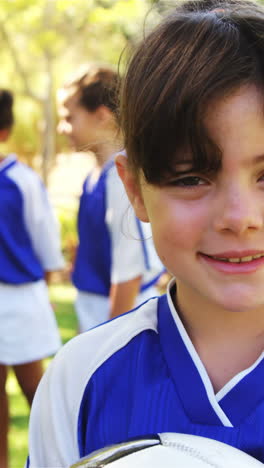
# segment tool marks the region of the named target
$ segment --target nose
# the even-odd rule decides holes
[[[71,124],[64,120],[59,121],[59,122],[57,126],[57,131],[59,134],[63,134],[67,135],[71,133]]]
[[[238,235],[240,235],[261,229],[263,227],[264,209],[264,199],[260,200],[260,194],[255,190],[246,189],[237,185],[236,187],[228,187],[222,192],[216,208],[214,211],[214,228],[218,231],[229,232]]]

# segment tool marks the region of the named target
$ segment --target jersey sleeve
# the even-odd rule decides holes
[[[80,359],[80,345],[76,341],[84,341],[82,335],[68,343],[63,348],[56,356],[48,368],[41,381],[36,392],[30,414],[29,433],[29,452],[28,467],[31,468],[67,468],[79,459],[78,437],[78,416],[85,386],[87,382],[82,359]]]
[[[157,299],[154,299],[135,312],[121,316],[100,326],[79,335],[68,342],[56,355],[42,378],[35,395],[30,415],[29,430],[29,455],[27,468],[68,468],[79,459],[83,450],[87,453],[86,448],[82,447],[83,430],[88,438],[89,446],[89,431],[80,424],[80,416],[85,411],[85,419],[89,419],[87,412],[87,404],[83,404],[87,397],[86,389],[95,373],[104,363],[108,363],[110,357],[128,345],[134,337],[142,331],[151,329],[157,332]],[[89,412],[93,410],[92,405],[96,404],[94,410],[103,411],[101,403],[95,398],[94,403],[90,402]],[[98,437],[93,432],[92,437]]]
[[[36,173],[28,167],[21,165],[20,170],[13,173],[12,176],[19,188],[23,198],[24,216],[25,225],[31,240],[34,251],[45,271],[51,271],[61,269],[64,265],[64,260],[61,251],[60,234],[59,225],[49,201],[47,191]]]
[[[108,175],[106,186],[106,222],[111,236],[112,256],[111,279],[111,283],[119,283],[131,280],[139,276],[143,276],[146,269],[146,264],[144,256],[144,251],[137,224],[138,222],[133,209],[129,201],[122,183],[118,175],[115,167],[112,167]]]

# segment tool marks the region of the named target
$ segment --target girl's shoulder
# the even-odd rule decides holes
[[[8,169],[8,176],[14,180],[19,186],[23,186],[32,188],[35,186],[43,186],[43,184],[40,177],[35,170],[34,170],[29,166],[22,162],[18,160],[14,160],[14,164],[10,164],[10,166]]]
[[[68,389],[71,381],[73,385],[76,389],[76,382],[79,381],[79,388],[86,386],[89,380],[98,368],[112,356],[127,345],[130,341],[145,330],[152,330],[157,332],[157,311],[158,297],[153,297],[135,309],[95,328],[79,335],[68,342],[57,354],[51,364],[53,375],[60,375],[62,378],[58,381],[67,383]]]

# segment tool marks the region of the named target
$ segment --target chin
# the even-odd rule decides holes
[[[225,298],[225,301],[220,300],[218,303],[220,307],[228,311],[236,313],[250,312],[250,311],[259,309],[260,308],[264,308],[264,299],[261,301],[256,301],[251,299],[253,299],[252,295],[251,297],[245,297],[242,296],[238,297],[233,297],[228,300],[228,298]]]
[[[241,282],[233,283],[233,285],[230,280],[229,284],[221,285],[221,287],[215,285],[211,291],[212,297],[212,302],[216,304],[221,308],[227,311],[242,312],[247,312],[252,310],[256,310],[262,308],[264,309],[264,291],[263,284],[259,282],[257,284]]]

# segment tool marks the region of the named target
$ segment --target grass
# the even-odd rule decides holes
[[[9,444],[10,468],[23,468],[26,460],[28,449],[28,435],[27,431],[29,410],[26,401],[21,392],[21,391],[11,370],[8,377],[7,386],[10,404],[10,413],[11,419],[10,423]],[[75,291],[71,285],[58,284],[50,286],[50,295],[51,301],[54,305],[56,315],[63,343],[75,336],[77,328],[77,322],[73,307]],[[49,359],[45,359],[45,366],[49,364]]]

